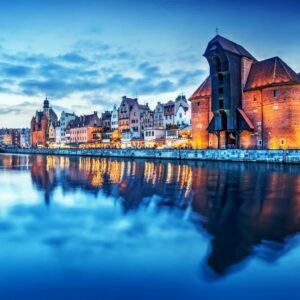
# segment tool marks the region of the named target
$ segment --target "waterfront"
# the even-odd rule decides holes
[[[239,299],[294,299],[300,291],[298,280],[300,265],[300,218],[300,167],[296,165],[241,163],[224,162],[132,160],[108,158],[50,156],[0,155],[0,244],[0,289],[1,299],[121,299],[218,299],[222,298]]]

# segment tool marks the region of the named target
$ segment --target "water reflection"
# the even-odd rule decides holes
[[[225,275],[242,268],[249,258],[254,256],[268,262],[274,262],[287,253],[295,245],[288,240],[300,231],[300,171],[298,166],[204,162],[181,162],[106,159],[88,158],[40,156],[18,156],[0,155],[0,165],[2,172],[19,171],[30,171],[32,182],[36,190],[43,194],[45,205],[50,206],[57,190],[61,189],[64,195],[79,190],[95,197],[100,193],[117,201],[125,214],[133,211],[137,211],[142,207],[151,207],[158,211],[163,208],[181,211],[184,218],[193,224],[201,232],[205,231],[211,238],[210,244],[205,261],[204,274],[207,279]]]

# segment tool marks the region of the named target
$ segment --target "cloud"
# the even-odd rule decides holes
[[[47,93],[51,95],[52,97],[57,99],[69,96],[77,92],[85,92],[99,89],[102,86],[96,82],[80,80],[72,80],[68,81],[61,79],[62,80],[54,79],[47,80],[28,80],[20,82],[20,86],[22,89],[23,93],[29,96],[34,96]]]
[[[3,78],[18,78],[27,77],[31,72],[33,70],[29,67],[22,65],[13,64],[7,63],[0,63],[0,74],[1,74]]]
[[[86,58],[79,54],[74,52],[70,52],[60,56],[58,58],[64,62],[76,64],[84,64],[89,62]]]
[[[22,113],[22,109],[20,108],[0,108],[0,115],[14,114],[15,115]]]
[[[142,62],[138,67],[138,68],[145,76],[150,77],[156,77],[156,78],[161,76],[160,72],[160,68],[157,66],[152,65],[148,62]]]
[[[137,49],[129,51],[125,48],[115,45],[97,41],[80,40],[65,53],[59,53],[55,55],[38,54],[23,52],[14,53],[0,48],[0,97],[12,99],[16,96],[19,102],[23,101],[22,105],[14,106],[14,99],[10,107],[1,107],[1,115],[18,114],[34,114],[35,110],[40,109],[44,95],[47,94],[58,114],[61,110],[74,111],[79,114],[95,110],[111,109],[114,104],[118,105],[123,95],[138,96],[142,103],[144,97],[153,105],[151,98],[162,101],[170,100],[170,94],[175,96],[179,93],[195,88],[201,83],[205,76],[201,66],[195,64],[195,49],[184,47],[175,54],[182,59],[177,60],[166,53],[141,52]]]

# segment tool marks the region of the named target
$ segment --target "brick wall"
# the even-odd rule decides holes
[[[256,90],[244,93],[243,108],[255,127],[255,132],[251,135],[244,133],[241,138],[241,145],[246,148],[250,147],[254,148],[263,146],[270,149],[287,149],[300,148],[300,85],[289,85],[273,88],[267,88],[260,90]]]

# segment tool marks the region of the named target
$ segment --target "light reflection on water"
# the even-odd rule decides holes
[[[298,285],[300,258],[298,233],[300,228],[300,168],[296,166],[202,162],[185,162],[103,159],[67,157],[20,156],[0,155],[0,289],[1,299],[151,299],[218,299],[227,295],[232,299],[287,299],[300,293]]]

